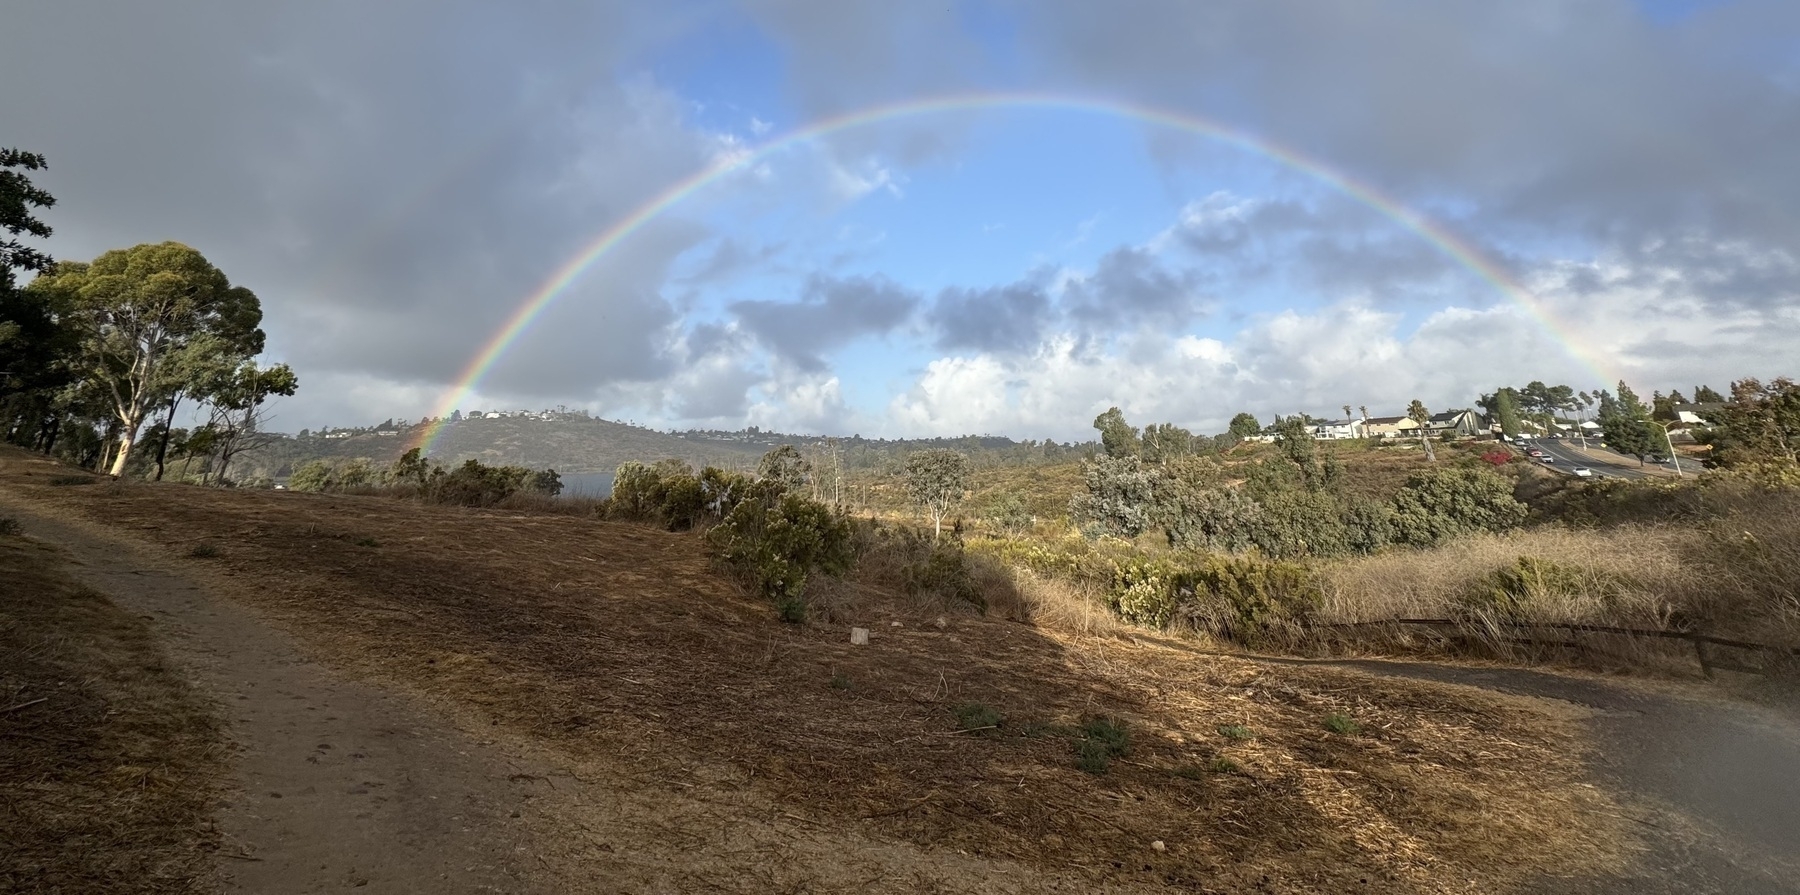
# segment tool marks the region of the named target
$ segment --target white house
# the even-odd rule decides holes
[[[1363,437],[1363,420],[1357,419],[1347,419],[1343,420],[1319,421],[1312,422],[1311,429],[1314,438],[1324,440],[1354,439]]]

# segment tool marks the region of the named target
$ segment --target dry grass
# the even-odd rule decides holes
[[[1427,550],[1394,550],[1374,555],[1317,564],[1326,591],[1321,622],[1350,623],[1402,618],[1445,618],[1457,614],[1460,601],[1480,579],[1495,571],[1513,566],[1521,556],[1545,560],[1580,571],[1590,585],[1575,591],[1541,592],[1523,606],[1522,620],[1661,627],[1674,609],[1668,584],[1691,574],[1683,561],[1684,547],[1695,534],[1664,527],[1629,527],[1604,531],[1544,528],[1469,537]]]
[[[584,518],[460,510],[372,498],[136,486],[50,490],[0,458],[0,486],[60,512],[120,528],[181,558],[197,541],[222,544],[218,558],[189,562],[193,573],[264,609],[333,662],[429,697],[476,725],[511,731],[625,787],[704,800],[729,817],[752,792],[788,817],[869,836],[1089,876],[1096,888],[1424,892],[1501,891],[1540,874],[1603,873],[1628,859],[1625,836],[1605,798],[1584,783],[1573,719],[1503,697],[1314,668],[1289,668],[1197,653],[1180,643],[1065,634],[1047,627],[964,613],[922,622],[919,605],[856,582],[837,620],[789,626],[719,577],[693,537]],[[1100,775],[1080,771],[1072,731],[1095,716],[1121,719],[1131,732],[1131,750]],[[1016,578],[1029,613],[1069,613],[1070,630],[1082,630],[1082,596]],[[993,736],[959,733],[955,706],[988,705],[1004,719]],[[1359,719],[1361,736],[1324,732],[1318,719],[1334,712]],[[1226,722],[1254,727],[1256,740],[1231,744],[1216,732]],[[876,632],[868,647],[849,646],[850,624]],[[805,876],[771,853],[765,863],[802,884]],[[1223,758],[1238,772],[1206,772]]]
[[[223,749],[221,730],[205,703],[168,667],[147,626],[97,594],[74,585],[56,569],[62,560],[48,549],[19,537],[0,537],[0,892],[181,893],[211,891],[209,857],[219,842],[208,821]]]

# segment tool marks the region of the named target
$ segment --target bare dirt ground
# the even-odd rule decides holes
[[[589,520],[424,507],[385,499],[106,484],[51,486],[69,471],[13,451],[0,454],[0,514],[20,517],[28,535],[66,545],[94,585],[157,620],[183,665],[220,704],[241,753],[219,822],[229,849],[256,860],[222,859],[239,891],[553,891],[586,892],[1077,891],[1460,892],[1630,890],[1668,865],[1628,790],[1594,784],[1594,708],[1571,702],[1323,667],[1204,655],[1148,639],[1075,638],[1012,621],[948,613],[867,594],[831,622],[789,627],[719,577],[690,537]],[[1075,768],[1076,725],[1097,715],[1122,719],[1133,733],[1130,751],[1101,776]],[[953,709],[969,702],[992,707],[1004,718],[994,731],[959,732]],[[876,630],[869,647],[848,645],[849,623]],[[1357,733],[1325,730],[1331,712],[1355,718]]]

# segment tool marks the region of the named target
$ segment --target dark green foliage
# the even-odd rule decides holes
[[[1240,412],[1233,417],[1228,425],[1228,433],[1240,439],[1246,439],[1261,433],[1262,426],[1253,415],[1246,412]]]
[[[761,595],[777,604],[786,620],[791,614],[804,618],[803,590],[808,577],[816,571],[839,576],[848,570],[854,558],[851,527],[848,522],[818,502],[759,483],[705,536],[719,557]]]
[[[1528,509],[1513,497],[1512,485],[1506,478],[1486,469],[1464,467],[1413,474],[1392,502],[1395,539],[1399,542],[1421,546],[1431,546],[1452,538],[1485,531],[1499,531],[1516,526],[1524,521]]]
[[[961,500],[966,492],[970,465],[966,455],[950,449],[932,449],[914,453],[907,458],[904,468],[904,478],[907,492],[915,503],[924,509],[933,523],[934,538],[941,535],[942,523],[952,507]]]
[[[1660,449],[1663,445],[1664,435],[1651,421],[1649,410],[1624,382],[1620,380],[1616,397],[1603,393],[1598,420],[1606,446],[1617,452],[1642,459]]]
[[[415,447],[410,449],[395,462],[390,470],[389,476],[392,481],[424,485],[429,479],[432,469],[432,464],[422,456],[422,448]]]
[[[1007,535],[1017,536],[1030,530],[1033,523],[1033,517],[1023,497],[1017,491],[1008,491],[997,496],[988,506],[986,517],[996,532]]]
[[[851,678],[841,673],[833,675],[829,682],[829,686],[833,689],[846,691],[852,689],[853,685]]]
[[[1003,717],[998,711],[986,705],[978,703],[963,703],[952,708],[960,731],[974,732],[978,735],[994,735],[1003,722]]]
[[[760,461],[757,474],[759,479],[772,483],[786,490],[797,491],[805,487],[811,479],[813,465],[801,455],[797,448],[791,445],[783,445],[766,453]]]
[[[1080,728],[1081,739],[1076,742],[1077,765],[1081,770],[1094,774],[1106,773],[1112,760],[1128,754],[1130,746],[1129,732],[1124,721],[1114,718],[1096,717],[1083,722]]]
[[[1324,718],[1324,725],[1327,730],[1342,735],[1349,736],[1358,734],[1361,728],[1358,722],[1346,715],[1339,713],[1331,713]]]
[[[475,507],[491,506],[514,494],[523,493],[536,493],[554,496],[561,491],[560,479],[553,470],[538,471],[516,466],[488,466],[472,459],[448,473],[432,475],[423,492],[423,496],[432,502]]]
[[[1093,426],[1100,433],[1102,445],[1106,455],[1112,457],[1132,457],[1139,456],[1143,449],[1137,429],[1127,423],[1121,410],[1115,406],[1095,418]]]
[[[1254,738],[1254,732],[1245,725],[1237,724],[1222,724],[1217,727],[1219,734],[1229,740],[1236,741],[1245,741]]]
[[[1230,759],[1221,756],[1216,758],[1209,764],[1208,769],[1215,774],[1234,774],[1240,772],[1240,768],[1238,764]]]
[[[1134,537],[1148,529],[1156,519],[1156,484],[1159,473],[1134,454],[1122,455],[1104,454],[1083,463],[1086,491],[1072,497],[1070,508],[1072,518],[1086,530],[1128,538]]]
[[[1732,382],[1730,401],[1722,408],[1707,415],[1712,426],[1705,439],[1713,448],[1712,462],[1716,465],[1743,468],[1770,466],[1791,470],[1800,464],[1800,383],[1784,377],[1766,383],[1754,378]]]
[[[664,460],[652,466],[633,461],[617,467],[608,513],[614,517],[656,523],[671,531],[689,530],[709,511],[709,501],[708,482],[727,491],[737,486],[737,481],[724,479],[725,474],[710,468],[699,478],[683,460]],[[768,482],[764,488],[782,489],[780,482]]]

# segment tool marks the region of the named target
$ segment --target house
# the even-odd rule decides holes
[[[1406,416],[1366,418],[1361,421],[1361,427],[1366,437],[1395,438],[1414,435],[1418,426],[1417,422]]]
[[[1712,403],[1698,404],[1690,403],[1688,404],[1676,404],[1673,408],[1677,415],[1679,422],[1690,425],[1709,425],[1709,419],[1716,416],[1727,406],[1723,403]]]
[[[388,429],[382,429],[375,432],[379,436],[397,436],[400,434],[398,430]]]
[[[497,419],[503,416],[502,412],[490,411],[484,415],[484,418],[489,419]]]
[[[1432,415],[1425,424],[1427,433],[1434,436],[1473,436],[1486,430],[1486,422],[1472,410],[1464,409],[1444,412]]]
[[[348,431],[343,431],[341,430],[327,433],[323,436],[328,439],[338,439],[351,437],[352,433]]]
[[[1363,420],[1357,419],[1327,421],[1317,420],[1310,422],[1311,432],[1315,439],[1326,440],[1354,439],[1363,437]]]

